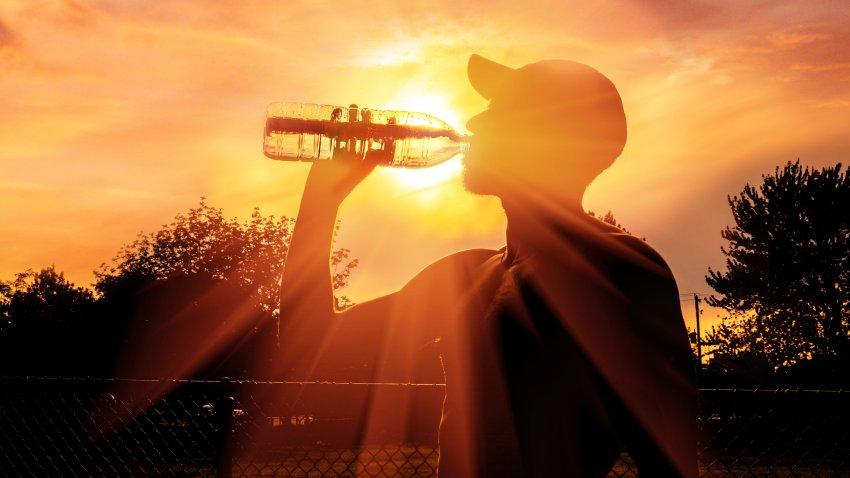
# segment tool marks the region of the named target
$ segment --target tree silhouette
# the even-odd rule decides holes
[[[592,217],[596,218],[605,223],[613,226],[619,229],[625,233],[630,235],[634,235],[616,220],[612,212],[610,210],[604,215],[598,215],[593,211],[588,211],[587,214]],[[645,237],[640,238],[644,241],[646,241]]]
[[[251,372],[268,370],[275,359],[277,305],[282,261],[287,252],[294,218],[263,216],[257,208],[247,221],[225,218],[221,209],[209,206],[203,197],[198,205],[155,232],[141,235],[121,248],[112,262],[99,266],[93,291],[72,284],[53,267],[20,273],[12,281],[0,281],[0,375],[85,375],[132,374],[136,377],[220,376],[260,376]],[[334,287],[338,290],[345,286],[357,263],[346,248],[335,249],[329,262],[334,269]],[[351,303],[342,295],[336,299],[343,308]],[[139,368],[120,365],[131,363]]]
[[[850,207],[850,169],[842,170],[841,164],[821,170],[803,168],[798,160],[776,169],[773,175],[763,176],[763,184],[758,188],[747,184],[740,196],[728,197],[736,225],[721,232],[728,245],[721,249],[726,258],[726,271],[709,270],[705,280],[719,294],[706,300],[710,305],[724,309],[731,315],[708,335],[707,342],[718,347],[719,352],[730,355],[753,354],[763,357],[777,370],[804,363],[821,362],[839,363],[850,356]]]
[[[248,221],[241,224],[237,218],[226,219],[221,209],[212,207],[202,198],[199,206],[189,210],[188,214],[178,214],[172,223],[165,225],[156,233],[141,234],[132,243],[123,246],[111,264],[102,264],[95,274],[97,279],[95,288],[102,298],[110,300],[113,295],[119,296],[150,280],[162,280],[183,276],[202,275],[211,279],[232,281],[242,287],[255,298],[259,307],[266,312],[277,313],[278,287],[283,258],[287,252],[294,219],[284,217],[264,216],[256,208]],[[334,251],[330,262],[334,270],[334,288],[340,289],[346,286],[350,275],[359,262],[355,259],[349,260],[350,250],[343,248]],[[348,299],[344,296],[336,298],[342,306],[349,304]]]
[[[593,211],[588,211],[587,214],[592,217],[596,218],[607,224],[611,225],[620,229],[624,232],[629,233],[629,231],[616,220],[612,212],[610,210],[604,215],[598,215]]]
[[[3,365],[2,373],[10,374],[64,372],[73,373],[91,362],[89,332],[93,326],[93,311],[95,300],[90,290],[76,286],[67,280],[61,272],[56,272],[54,265],[35,272],[30,270],[17,274],[14,280],[0,283],[0,359]]]
[[[247,222],[225,218],[220,208],[211,207],[202,198],[199,206],[176,216],[173,222],[150,234],[141,234],[133,243],[123,246],[110,265],[104,264],[96,273],[97,281],[95,287],[100,296],[103,314],[117,318],[110,335],[121,338],[114,351],[119,360],[117,373],[126,376],[207,377],[261,375],[274,368],[280,275],[295,220],[288,218],[264,217],[256,208]],[[334,270],[334,286],[338,289],[345,286],[358,260],[349,260],[348,249],[336,249],[329,260]],[[336,299],[343,307],[350,303],[344,296]]]

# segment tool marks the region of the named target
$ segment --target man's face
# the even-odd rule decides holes
[[[494,99],[486,110],[471,118],[467,123],[467,128],[472,134],[469,151],[463,159],[464,169],[463,184],[468,191],[476,194],[495,195],[501,197],[522,195],[529,193],[516,188],[537,189],[549,189],[563,186],[566,172],[562,162],[567,151],[564,147],[563,134],[543,133],[551,120],[546,120],[539,109],[525,105],[509,97]]]
[[[463,179],[465,188],[472,193],[501,196],[506,187],[513,187],[511,180],[518,172],[518,165],[522,163],[524,154],[520,147],[523,142],[524,131],[511,121],[510,112],[499,108],[498,102],[491,102],[490,107],[467,121],[467,128],[473,135],[470,140],[470,149],[463,159],[464,173]]]
[[[470,119],[466,126],[472,134],[469,151],[464,160],[464,186],[471,192],[527,201],[531,197],[553,197],[571,200],[581,196],[589,183],[619,155],[626,138],[625,119],[619,95],[611,82],[597,71],[577,63],[553,60],[531,64],[511,72],[495,70],[496,75],[502,74],[502,82],[485,88],[482,94],[493,96],[488,109]],[[487,86],[471,69],[470,79],[479,78],[480,86]]]

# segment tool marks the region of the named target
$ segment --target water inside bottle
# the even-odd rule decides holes
[[[372,110],[324,105],[289,103],[274,103],[268,107],[264,147],[264,154],[272,159],[313,161],[326,160],[345,155],[361,158],[366,156],[382,165],[395,167],[418,168],[430,166],[444,161],[464,152],[466,146],[455,131],[445,123],[430,115],[389,110]]]

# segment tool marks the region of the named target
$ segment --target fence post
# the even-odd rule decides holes
[[[216,427],[215,451],[216,455],[217,475],[220,478],[232,478],[233,464],[233,444],[231,439],[233,427],[233,422],[234,398],[231,394],[232,390],[229,377],[223,377],[220,382],[220,387],[214,404]]]

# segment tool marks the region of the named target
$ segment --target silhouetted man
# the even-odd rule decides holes
[[[642,476],[696,476],[696,401],[692,361],[673,276],[660,256],[642,241],[585,214],[581,202],[586,186],[618,157],[626,140],[626,121],[618,91],[608,79],[589,66],[561,60],[541,61],[515,70],[473,54],[467,68],[471,85],[490,102],[489,108],[467,122],[473,135],[469,152],[464,159],[464,184],[471,193],[499,196],[508,219],[507,246],[500,250],[468,250],[440,259],[419,273],[398,292],[336,312],[328,262],[339,204],[375,167],[369,160],[316,162],[309,173],[283,277],[280,333],[285,367],[298,367],[306,377],[318,370],[368,362],[375,381],[412,373],[423,344],[430,343],[439,350],[447,386],[440,433],[440,477],[605,477],[623,448],[633,456]]]

